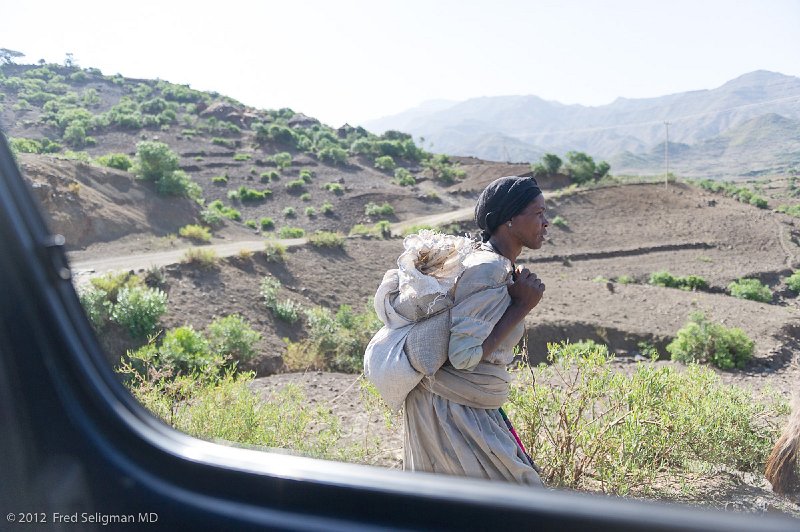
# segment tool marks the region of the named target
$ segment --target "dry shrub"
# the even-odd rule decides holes
[[[689,475],[723,465],[747,472],[760,472],[778,432],[775,420],[785,414],[785,404],[776,400],[757,400],[749,391],[723,383],[712,370],[692,363],[682,373],[672,366],[658,366],[651,362],[638,363],[632,376],[613,371],[607,348],[590,342],[550,345],[550,365],[543,364],[531,370],[523,366],[520,383],[512,388],[509,399],[509,414],[517,425],[525,446],[543,471],[543,479],[548,485],[596,490],[617,494],[627,494],[633,489],[645,493],[655,490],[655,480],[683,480]]]
[[[217,266],[218,257],[215,251],[211,249],[190,248],[185,253],[183,259],[184,263],[198,266],[205,269],[211,269]]]

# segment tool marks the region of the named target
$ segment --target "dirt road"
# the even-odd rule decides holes
[[[85,277],[110,271],[123,270],[141,270],[156,266],[165,266],[181,262],[186,252],[196,246],[184,246],[168,250],[117,256],[82,258],[86,255],[83,251],[69,254],[73,276],[79,279]],[[257,240],[245,240],[200,246],[201,249],[213,251],[220,257],[233,256],[242,250],[257,251],[262,250],[267,242],[279,243],[287,247],[301,246],[307,244],[307,239],[303,238],[293,239],[268,239],[264,238]],[[392,224],[391,228],[392,234],[396,235],[413,226],[421,224],[435,226],[460,221],[470,220],[473,215],[473,207],[467,207],[445,213],[418,217]]]

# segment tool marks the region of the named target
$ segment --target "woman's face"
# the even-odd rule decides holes
[[[543,194],[540,194],[532,201],[518,214],[511,218],[512,225],[509,229],[510,234],[517,238],[520,243],[525,247],[532,249],[539,249],[543,245],[549,223],[545,215],[545,202]]]

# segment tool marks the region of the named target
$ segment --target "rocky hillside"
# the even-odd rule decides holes
[[[236,227],[242,231],[280,234],[282,229],[301,229],[307,233],[318,230],[348,232],[359,223],[371,228],[379,220],[397,221],[412,214],[444,212],[461,204],[447,193],[447,188],[467,174],[446,157],[435,157],[417,147],[409,135],[392,131],[380,136],[346,125],[336,130],[291,109],[260,110],[215,93],[208,93],[160,80],[143,80],[103,75],[99,70],[55,65],[8,65],[0,66],[0,124],[44,201],[59,203],[59,216],[70,218],[64,224],[70,250],[143,232],[164,235],[190,223],[207,222],[209,209],[221,215],[216,227]],[[199,189],[199,194],[160,195],[152,183],[134,179],[143,173],[136,163],[137,145],[143,141],[163,143],[177,156],[177,165]],[[94,221],[94,228],[79,216],[81,209],[90,209],[97,184],[108,201],[122,208],[136,204],[140,212],[119,216],[110,212],[105,222]],[[83,191],[84,206],[71,208],[70,195],[79,197]],[[56,197],[53,186],[59,180],[68,192]]]

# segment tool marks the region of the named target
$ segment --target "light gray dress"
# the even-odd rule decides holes
[[[482,361],[482,344],[511,302],[507,289],[512,273],[512,265],[508,259],[484,247],[466,257],[467,267],[457,283],[455,294],[455,304],[451,312],[451,334],[448,357],[449,362],[430,378],[425,378],[406,396],[404,412],[405,431],[404,446],[404,469],[508,481],[528,485],[542,486],[539,475],[508,429],[498,409],[507,400],[510,377],[506,368],[514,359],[513,349],[525,330],[521,322],[486,361]]]

